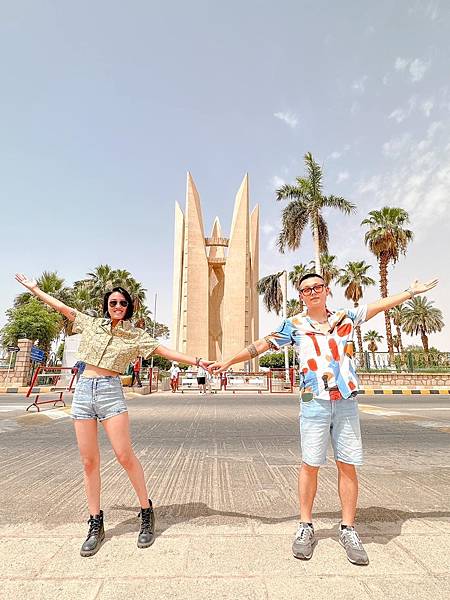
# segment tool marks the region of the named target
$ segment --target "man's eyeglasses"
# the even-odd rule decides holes
[[[305,296],[310,296],[314,290],[315,295],[316,294],[320,294],[324,290],[325,286],[324,284],[317,284],[311,287],[306,287],[302,289],[300,289],[300,294],[304,295]]]
[[[119,300],[121,301],[115,300],[110,300],[109,302],[109,306],[112,307],[119,305],[122,307],[127,307],[128,305],[128,301],[126,300]]]

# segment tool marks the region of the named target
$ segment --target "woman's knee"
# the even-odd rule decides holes
[[[83,468],[86,474],[90,474],[98,470],[100,466],[100,459],[99,455],[81,455],[81,459],[83,466]]]
[[[131,450],[120,451],[122,452],[116,452],[116,457],[121,466],[126,470],[128,470],[134,466],[136,459],[135,453]]]

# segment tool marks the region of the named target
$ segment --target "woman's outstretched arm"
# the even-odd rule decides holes
[[[74,321],[76,315],[76,311],[55,298],[39,289],[36,281],[28,278],[25,274],[16,274],[15,279],[25,287],[33,294],[49,306],[64,315],[69,321]]]

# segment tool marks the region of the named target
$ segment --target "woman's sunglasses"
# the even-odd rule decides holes
[[[122,307],[127,307],[128,305],[128,301],[126,300],[119,300],[121,301],[115,300],[110,300],[109,302],[109,306],[112,307],[119,305]]]

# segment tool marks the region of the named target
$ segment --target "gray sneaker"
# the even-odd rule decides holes
[[[347,527],[340,530],[339,541],[346,551],[347,557],[350,562],[357,565],[369,565],[369,559],[360,539],[359,536],[354,527]]]
[[[299,525],[292,547],[292,551],[294,556],[299,559],[308,560],[312,557],[314,547],[317,542],[314,533],[314,529],[307,523],[299,523]]]

